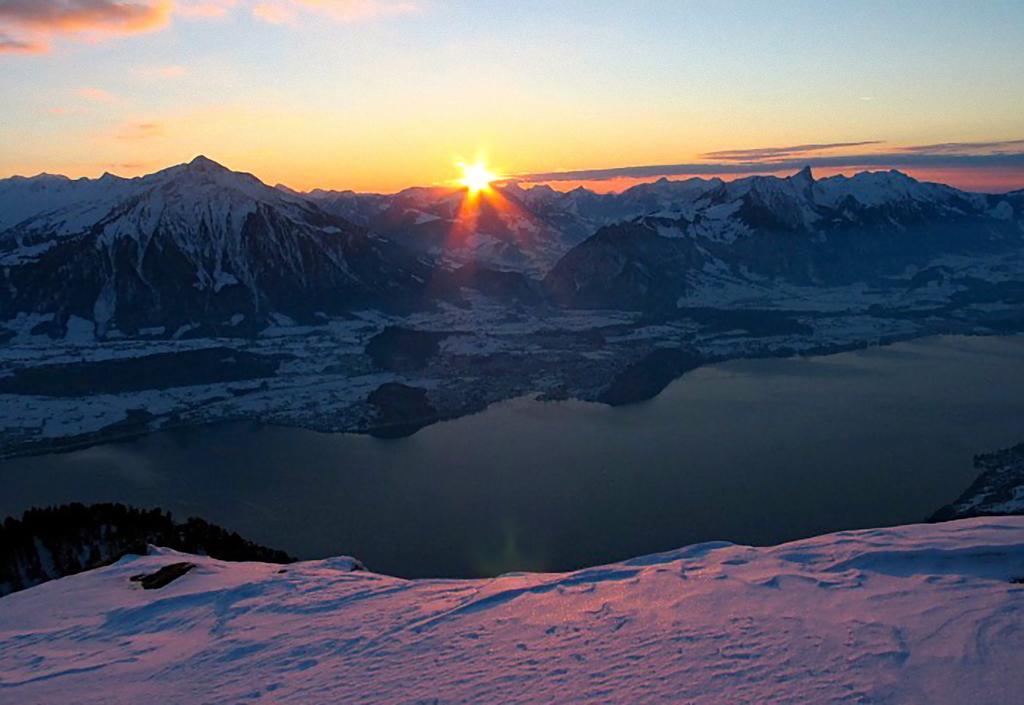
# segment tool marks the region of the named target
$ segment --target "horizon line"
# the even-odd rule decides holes
[[[863,173],[896,172],[922,182],[937,183],[968,192],[999,194],[1024,190],[1024,152],[985,154],[914,153],[910,150],[866,155],[807,156],[765,161],[723,162],[698,162],[504,174],[494,183],[503,185],[520,184],[533,188],[546,185],[557,191],[556,183],[577,183],[569,191],[581,188],[596,192],[594,188],[582,185],[587,182],[633,181],[617,190],[604,192],[621,192],[638,185],[660,181],[682,181],[681,177],[710,181],[716,179],[731,181],[758,176],[770,178],[787,178],[805,169],[835,171],[817,180],[847,175],[848,171],[856,169],[852,175]],[[235,169],[201,153],[189,160],[170,164],[136,176],[122,176],[107,168],[99,177],[73,177],[45,170],[32,175],[12,174],[0,177],[0,181],[20,179],[29,180],[47,177],[76,181],[96,181],[108,176],[128,181],[145,178],[178,167],[186,166],[200,160],[206,160],[232,173],[250,175],[268,187],[304,195],[319,191],[341,193],[347,192],[364,194],[393,195],[412,189],[459,188],[446,182],[410,185],[394,191],[360,191],[350,188],[328,188],[319,186],[304,190],[293,188],[282,182],[271,183],[244,169]],[[923,169],[929,171],[962,171],[966,173],[982,170],[1019,172],[1019,184],[1002,190],[976,190],[961,188],[946,182],[916,177],[913,172]],[[733,150],[737,153],[757,150]]]

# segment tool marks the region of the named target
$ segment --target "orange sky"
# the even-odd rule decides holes
[[[863,0],[705,3],[653,0],[640,6],[608,0],[489,2],[485,0],[240,0],[36,0],[0,6],[0,92],[5,102],[0,131],[0,176],[46,171],[81,176],[144,174],[204,154],[230,167],[299,189],[326,188],[391,192],[408,186],[443,183],[458,176],[454,164],[484,151],[494,169],[511,174],[668,164],[708,164],[710,152],[784,145],[872,142],[865,152],[948,143],[1003,143],[999,148],[963,147],[983,160],[970,163],[892,164],[904,170],[967,188],[998,190],[1024,187],[1024,129],[1024,3],[1017,1],[903,3]],[[589,184],[603,191],[627,186],[631,179]]]
[[[1024,174],[1018,169],[1009,170],[993,169],[928,169],[899,167],[899,170],[919,180],[947,184],[963,190],[987,193],[999,193],[1013,190],[1024,189]],[[600,180],[546,181],[535,182],[563,191],[581,187],[600,193],[618,192],[639,184],[653,181],[658,177],[640,178],[627,178]],[[863,170],[880,170],[877,166],[859,168],[855,167],[845,168],[824,167],[812,169],[816,179],[840,174],[850,176]],[[717,177],[728,181],[744,177],[750,174],[722,174]],[[782,177],[792,175],[793,170],[764,173]],[[673,175],[667,178],[674,180],[690,178],[686,175]],[[705,175],[693,175],[702,178],[712,178]]]

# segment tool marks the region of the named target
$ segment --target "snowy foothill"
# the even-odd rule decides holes
[[[14,703],[240,703],[903,703],[1007,705],[1024,693],[1024,517],[987,517],[937,524],[842,532],[768,548],[709,543],[564,574],[509,574],[487,580],[404,580],[352,569],[359,564],[346,558],[291,564],[229,563],[162,550],[86,573],[64,578],[0,599],[0,701]],[[187,560],[196,566],[161,589],[146,590],[129,578]]]

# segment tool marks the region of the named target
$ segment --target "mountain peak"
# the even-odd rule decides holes
[[[33,176],[18,176],[10,177],[15,180],[38,183],[58,183],[71,182],[70,178],[64,175],[45,172],[42,172]]]
[[[221,170],[227,171],[227,168],[203,155],[198,155],[186,165],[190,168],[190,170],[204,171]]]
[[[792,181],[804,184],[813,184],[815,180],[810,166],[806,165],[801,170],[791,177]]]
[[[234,171],[200,154],[190,161],[143,178],[170,179],[180,183],[208,185],[216,184],[220,187],[243,192],[253,198],[263,200],[272,195],[283,196],[285,192],[266,185],[250,173]]]
[[[919,180],[906,173],[897,169],[891,169],[887,172],[893,177],[907,181],[915,182]]]

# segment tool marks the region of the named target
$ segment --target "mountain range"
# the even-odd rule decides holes
[[[414,188],[390,195],[315,190],[306,194],[266,185],[252,175],[232,171],[204,157],[140,178],[71,179],[50,175],[0,180],[0,325],[60,337],[82,330],[100,339],[144,334],[183,335],[197,331],[246,335],[283,320],[311,321],[362,308],[427,307],[467,290],[555,307],[665,310],[725,288],[757,287],[779,281],[805,286],[836,286],[925,269],[944,257],[1019,250],[1024,240],[1024,192],[987,196],[916,180],[899,172],[870,172],[815,180],[809,168],[787,178],[755,176],[728,182],[717,179],[660,180],[612,194],[505,183],[475,198],[452,188]]]

